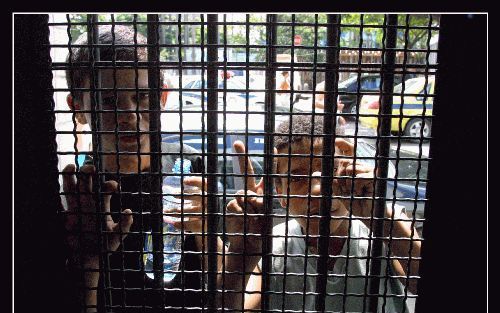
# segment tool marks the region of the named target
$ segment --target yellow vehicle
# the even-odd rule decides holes
[[[427,82],[425,77],[419,77],[406,80],[404,93],[401,93],[403,85],[402,83],[394,87],[394,93],[399,95],[393,96],[391,132],[399,133],[403,132],[405,136],[414,137],[429,137],[431,133],[431,119],[426,116],[431,116],[433,111],[434,89],[435,81],[434,77],[427,77]],[[378,95],[364,95],[360,101],[359,120],[363,126],[377,129],[379,117],[378,116],[380,105],[379,103],[380,99]],[[421,130],[423,124],[423,131]]]

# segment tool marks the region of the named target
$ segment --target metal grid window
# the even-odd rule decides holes
[[[195,311],[237,310],[295,312],[321,311],[413,312],[424,220],[423,213],[429,158],[439,22],[439,15],[319,14],[114,14],[53,14],[49,23],[54,93],[54,108],[62,199],[66,200],[64,211],[70,254],[68,265],[82,309],[119,312],[164,310]],[[170,195],[161,187],[176,158],[192,161],[190,180],[198,182],[199,196],[193,198],[182,186],[179,232],[164,233],[165,218],[173,214],[164,210],[161,198]],[[181,263],[172,281],[165,281],[164,255],[180,253]],[[164,251],[164,235],[181,238],[181,251]],[[151,255],[154,267],[148,270],[145,261]],[[149,235],[152,241],[149,251],[144,245]],[[194,210],[188,206],[188,201],[198,201]],[[243,275],[253,273],[248,284]]]

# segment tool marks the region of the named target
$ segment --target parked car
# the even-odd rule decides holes
[[[433,107],[435,81],[434,77],[418,77],[405,82],[405,89],[402,96],[398,95],[393,96],[391,131],[395,133],[403,132],[405,136],[417,138],[421,137],[421,130],[423,126],[423,138],[431,136],[431,120],[425,117],[432,115]],[[378,117],[376,116],[379,112],[379,96],[364,96],[361,101],[360,106],[360,115],[359,119],[362,125],[370,128],[377,129],[378,123]],[[402,87],[402,83],[394,88],[394,93],[401,93]],[[404,117],[400,117],[401,111]]]
[[[246,105],[247,98],[250,109],[251,109],[255,106],[261,107],[265,102],[265,93],[262,91],[254,91],[246,92],[250,87],[247,88],[246,84],[239,79],[231,78],[224,80],[219,75],[218,84],[218,102],[221,103],[224,101],[224,93],[225,96],[226,103]],[[207,86],[207,80],[202,80],[200,77],[186,82],[183,88],[182,96],[183,100],[183,104],[190,105],[194,104],[200,106],[202,102],[202,89],[206,89],[203,95],[205,107],[206,106],[208,94],[206,90]]]
[[[357,104],[365,92],[378,92],[380,89],[381,79],[380,74],[362,74],[359,80],[359,90],[358,87],[358,75],[356,74],[351,77],[339,83],[338,88],[339,95],[338,100],[344,104],[343,113],[356,113],[357,109]],[[394,85],[397,85],[402,82],[403,76],[400,74],[394,74]],[[324,103],[324,94],[316,94],[316,103]],[[324,86],[325,82],[324,81],[316,85],[316,91],[324,91]],[[414,78],[417,75],[410,73],[404,75],[404,79]],[[358,93],[360,94],[358,99]]]

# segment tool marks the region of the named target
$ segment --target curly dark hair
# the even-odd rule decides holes
[[[290,136],[290,120],[283,121],[276,129],[276,136],[274,136],[274,146],[278,151],[288,147],[289,144],[299,142],[306,138],[311,138],[311,134],[315,136],[324,134],[323,125],[323,116],[316,115],[314,118],[314,129],[312,133],[313,121],[312,115],[300,115],[292,117],[291,134]],[[337,124],[335,133],[338,135],[343,135],[345,131],[342,125]]]
[[[134,46],[135,43],[142,45],[147,43],[147,39],[139,33],[136,33],[132,27],[121,25],[115,25],[113,30],[112,25],[98,25],[99,37],[99,44],[104,45],[99,48],[100,56],[100,61],[136,61],[147,61],[147,48],[144,46]],[[72,48],[70,53],[68,53],[67,62],[69,66],[66,70],[66,78],[69,88],[81,88],[86,79],[90,77],[90,68],[84,63],[89,61],[89,56],[90,50],[88,46],[87,33],[82,33],[74,43],[77,47]],[[81,99],[82,95],[81,91],[74,90],[73,95],[76,99]],[[113,46],[113,41],[115,45],[132,45],[130,46]],[[160,75],[161,79],[164,76]]]
[[[298,143],[305,139],[315,138],[315,140],[322,138],[323,137],[314,137],[316,136],[324,134],[324,120],[323,116],[314,116],[314,130],[313,127],[313,116],[308,114],[304,115],[293,116],[292,121],[290,126],[290,120],[285,120],[277,127],[275,136],[274,137],[274,147],[279,151],[284,151],[292,143]],[[335,131],[336,135],[343,135],[345,132],[344,126],[337,124]],[[273,164],[273,172],[274,174],[278,173],[278,161],[275,157]],[[274,178],[274,184],[277,186],[281,186],[281,181],[279,177]],[[290,128],[291,126],[291,135],[290,132]]]

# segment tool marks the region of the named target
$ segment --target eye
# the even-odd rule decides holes
[[[104,96],[106,97],[102,97],[102,106],[106,107],[104,108],[109,108],[115,105],[116,103],[116,97],[112,96]]]
[[[300,183],[307,182],[305,181],[309,178],[306,176],[291,176],[290,179],[290,183]]]
[[[143,103],[148,101],[149,97],[149,93],[147,92],[141,92],[134,94],[132,97],[135,102]]]

